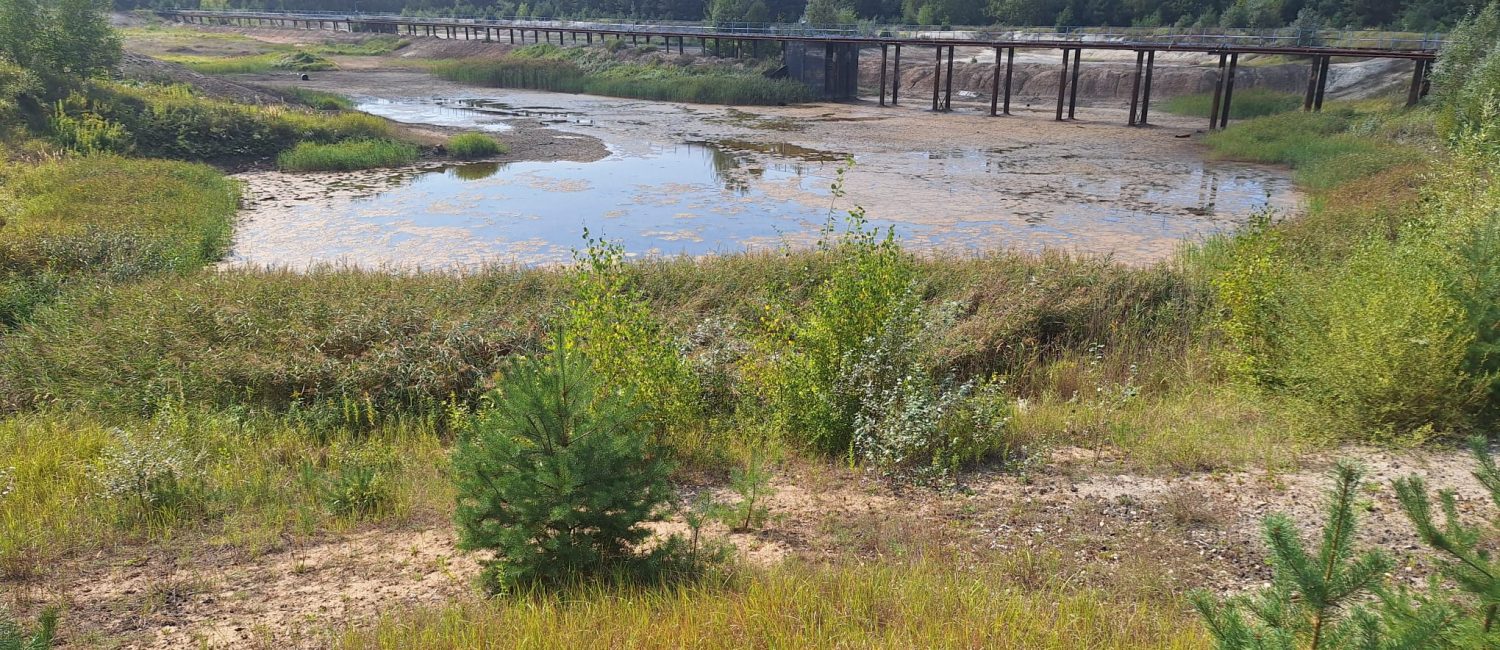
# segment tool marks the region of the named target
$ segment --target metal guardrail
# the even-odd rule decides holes
[[[1446,44],[1444,33],[1412,33],[1363,30],[1310,30],[1295,28],[1267,29],[1165,30],[1158,28],[1081,27],[964,27],[929,25],[886,25],[867,23],[815,27],[806,23],[760,23],[676,21],[632,21],[620,19],[542,19],[513,16],[441,16],[386,13],[305,11],[292,12],[208,10],[191,8],[160,9],[165,13],[295,19],[411,22],[500,27],[574,29],[608,29],[644,33],[660,32],[763,36],[814,37],[950,41],[1016,41],[1141,44],[1173,48],[1270,47],[1277,48],[1322,46],[1352,49],[1434,51]]]

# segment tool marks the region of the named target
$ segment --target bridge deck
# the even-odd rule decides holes
[[[952,111],[954,58],[957,47],[994,48],[995,58],[990,107],[990,115],[1010,115],[1015,50],[1060,49],[1062,60],[1055,119],[1074,119],[1077,107],[1078,84],[1083,49],[1136,52],[1129,121],[1131,126],[1147,126],[1156,52],[1193,52],[1219,56],[1208,128],[1221,129],[1228,124],[1240,54],[1307,56],[1310,66],[1303,107],[1307,111],[1322,110],[1332,57],[1375,58],[1410,60],[1414,63],[1406,104],[1413,105],[1428,93],[1429,79],[1438,52],[1424,39],[1416,49],[1381,47],[1338,47],[1253,43],[1202,42],[1197,34],[1183,42],[1168,34],[1133,40],[1035,39],[933,36],[929,33],[863,35],[820,33],[802,26],[772,26],[755,29],[723,29],[709,25],[657,24],[616,24],[592,22],[439,18],[386,15],[189,10],[159,10],[161,16],[185,22],[289,25],[309,29],[339,29],[340,23],[353,32],[357,24],[366,31],[406,32],[489,40],[506,29],[513,44],[519,31],[523,44],[529,30],[535,43],[555,34],[560,45],[565,34],[585,36],[589,45],[598,37],[661,39],[670,48],[674,38],[681,53],[690,38],[707,54],[711,40],[715,56],[727,40],[731,56],[741,55],[740,43],[750,43],[758,57],[760,42],[780,42],[785,57],[789,44],[798,44],[800,57],[815,43],[824,46],[825,71],[799,80],[821,89],[825,97],[848,100],[858,95],[858,50],[875,47],[881,50],[880,105],[886,105],[887,71],[891,71],[890,103],[898,103],[902,47],[932,48],[936,53],[931,109],[942,112]],[[1003,87],[1000,61],[1005,52]],[[816,67],[799,65],[799,71]],[[943,58],[947,54],[946,76]]]

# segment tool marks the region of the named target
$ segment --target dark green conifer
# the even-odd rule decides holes
[[[500,387],[489,396],[492,404],[455,451],[453,468],[458,495],[457,519],[462,547],[495,551],[483,574],[487,589],[497,592],[527,584],[557,585],[591,578],[638,574],[658,559],[635,551],[649,534],[640,522],[651,520],[668,497],[668,464],[650,443],[650,429],[627,394],[605,389],[581,352],[562,334],[556,334],[545,357],[512,361],[503,373]]]
[[[1357,524],[1355,504],[1362,472],[1352,464],[1340,463],[1336,468],[1319,547],[1311,555],[1305,550],[1292,520],[1284,515],[1271,515],[1264,523],[1273,574],[1272,586],[1255,595],[1221,600],[1203,592],[1191,596],[1220,650],[1326,650],[1335,649],[1383,650],[1442,647],[1450,618],[1442,603],[1417,602],[1404,592],[1388,592],[1381,587],[1382,576],[1393,566],[1388,556],[1377,551],[1356,552],[1353,545]]]
[[[1438,505],[1444,516],[1441,528],[1434,519],[1432,504],[1424,480],[1416,475],[1394,481],[1394,488],[1404,511],[1425,543],[1443,556],[1442,571],[1459,589],[1462,597],[1458,607],[1467,614],[1461,642],[1462,647],[1487,648],[1500,647],[1500,571],[1500,563],[1484,545],[1486,539],[1492,540],[1500,530],[1500,525],[1492,519],[1488,530],[1464,524],[1458,514],[1456,494],[1451,489],[1438,492]],[[1478,467],[1474,474],[1496,505],[1500,507],[1500,474],[1483,438],[1475,438],[1469,442]]]

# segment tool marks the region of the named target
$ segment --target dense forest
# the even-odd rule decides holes
[[[805,18],[815,24],[846,24],[861,21],[932,25],[1096,26],[1100,25],[1193,28],[1272,28],[1290,26],[1352,28],[1384,28],[1420,31],[1446,30],[1481,4],[1476,0],[806,0],[497,0],[487,4],[470,0],[115,0],[116,8],[127,9],[165,5],[267,9],[426,13],[470,16],[560,18],[624,18],[734,22],[796,22]]]

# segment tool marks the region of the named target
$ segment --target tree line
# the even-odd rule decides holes
[[[497,0],[492,3],[476,3],[471,0],[114,0],[116,8],[124,10],[165,6],[294,11],[317,10],[504,17],[565,18],[631,18],[647,20],[709,20],[718,22],[785,23],[805,20],[814,24],[850,24],[862,21],[929,25],[1118,26],[1193,28],[1252,28],[1307,27],[1372,28],[1429,31],[1448,29],[1483,4],[1480,0],[855,0]]]

